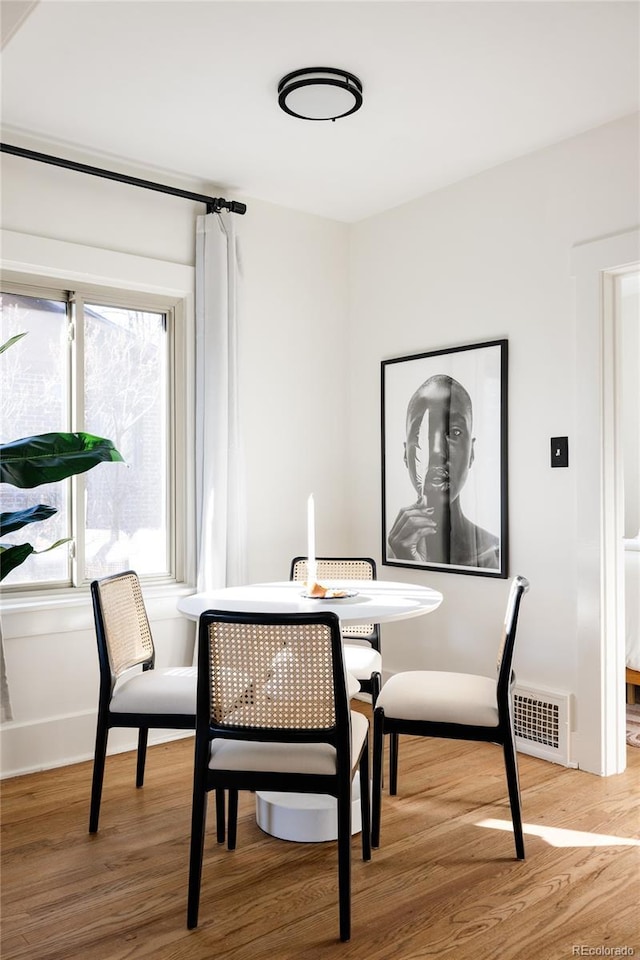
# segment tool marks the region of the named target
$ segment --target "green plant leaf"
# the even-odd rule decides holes
[[[2,580],[15,568],[21,564],[35,551],[31,544],[26,543],[24,544],[5,546],[0,546],[0,580]]]
[[[4,352],[8,349],[14,344],[27,335],[27,332],[23,332],[15,335],[8,340],[0,346],[0,354]]]
[[[0,544],[0,582],[14,569],[23,563],[30,555],[44,553],[54,549],[70,540],[72,538],[63,538],[43,549],[38,551],[29,543],[13,545]]]
[[[17,440],[0,446],[0,481],[21,488],[31,488],[44,484],[55,482],[87,471],[100,462],[124,460],[110,440],[83,433],[49,433]]]
[[[47,519],[57,512],[56,508],[43,504],[39,504],[33,507],[19,511],[4,513],[0,514],[0,536],[16,531],[29,524]]]

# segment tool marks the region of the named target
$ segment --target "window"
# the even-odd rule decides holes
[[[112,440],[126,463],[102,463],[76,478],[25,491],[3,484],[2,511],[12,511],[44,502],[59,511],[52,517],[5,537],[5,541],[30,542],[40,551],[61,538],[69,538],[69,543],[29,558],[3,581],[3,586],[76,586],[123,569],[134,568],[142,578],[164,580],[179,579],[175,538],[176,514],[174,360],[175,304],[165,298],[97,289],[52,290],[3,283],[1,343],[18,333],[28,334],[0,355],[1,394],[0,442],[48,432],[84,431]]]

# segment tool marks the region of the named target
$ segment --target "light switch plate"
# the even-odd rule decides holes
[[[552,437],[550,442],[551,450],[551,467],[568,467],[568,437]]]

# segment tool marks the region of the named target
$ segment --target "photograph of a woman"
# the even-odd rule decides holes
[[[383,563],[506,577],[506,340],[382,361],[383,453]]]

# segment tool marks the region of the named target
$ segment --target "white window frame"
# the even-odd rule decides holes
[[[84,300],[106,300],[116,306],[144,306],[148,309],[173,313],[173,336],[169,386],[172,398],[172,447],[169,455],[173,473],[173,493],[170,518],[174,578],[145,579],[145,594],[157,595],[190,592],[195,579],[194,497],[191,493],[194,487],[193,423],[194,419],[194,345],[195,331],[193,301],[195,274],[193,267],[2,230],[0,238],[3,253],[2,280],[40,291],[67,288],[80,292]],[[55,590],[44,584],[23,589],[5,587],[2,608],[16,610],[25,605],[81,601],[86,602],[86,585]]]

